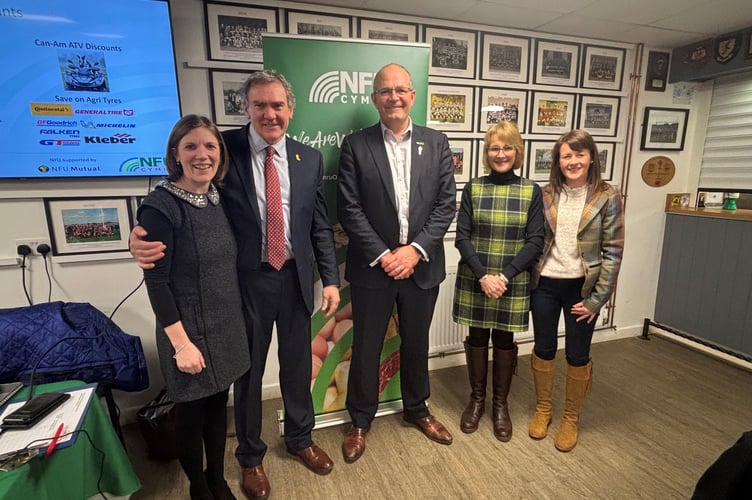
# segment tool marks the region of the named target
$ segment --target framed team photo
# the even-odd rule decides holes
[[[449,131],[472,132],[474,103],[473,94],[473,87],[434,85],[428,84],[428,116],[427,125],[443,131]]]
[[[234,126],[240,126],[245,125],[248,121],[243,108],[243,96],[242,87],[249,74],[248,72],[234,71],[219,71],[209,69],[212,97],[212,104],[214,117],[214,121],[217,125]]]
[[[454,177],[459,189],[459,185],[468,182],[471,177],[471,173],[473,169],[472,144],[472,140],[468,139],[458,139],[450,138],[449,141],[454,169]]]
[[[475,74],[475,54],[476,32],[463,31],[434,27],[426,27],[424,33],[424,41],[431,45],[431,56],[429,70],[429,75],[468,78],[473,78]]]
[[[485,132],[488,128],[497,123],[504,121],[515,123],[521,134],[525,132],[525,121],[527,105],[527,92],[519,90],[496,89],[488,88],[481,88],[480,111],[478,130],[480,132]]]
[[[417,25],[407,23],[389,22],[378,20],[361,18],[359,21],[359,37],[364,39],[394,41],[403,42],[415,42],[417,39]]]
[[[574,110],[575,98],[574,94],[535,92],[533,94],[533,104],[531,108],[531,122],[530,133],[551,134],[562,134],[572,129]]]
[[[215,60],[259,63],[263,61],[262,48],[262,35],[266,32],[277,32],[277,9],[252,8],[245,5],[229,4],[205,3],[205,13],[209,58]]]
[[[529,141],[530,146],[527,161],[529,168],[528,178],[535,181],[544,182],[549,180],[552,167],[552,151],[555,141]]]
[[[481,79],[524,83],[528,83],[528,65],[530,41],[528,38],[495,35],[482,33],[482,68]]]
[[[556,41],[536,40],[536,60],[534,78],[534,83],[538,84],[562,86],[576,87],[578,71],[580,45]]]
[[[578,123],[577,127],[586,130],[593,136],[605,136],[612,137],[617,135],[617,129],[619,113],[620,101],[619,97],[608,97],[589,95],[580,95],[580,101]]]
[[[607,181],[611,181],[613,177],[613,173],[615,160],[614,157],[616,146],[616,144],[612,142],[597,141],[596,145],[600,159],[602,180]]]
[[[323,15],[313,13],[287,10],[287,27],[289,33],[294,34],[327,37],[346,38],[350,38],[351,34],[351,18],[347,16]]]
[[[603,47],[586,45],[584,51],[584,62],[582,76],[582,88],[588,88],[620,91],[622,87],[623,72],[625,55],[625,49]]]
[[[684,145],[689,109],[646,107],[644,112],[642,137],[640,150],[644,151],[657,150],[670,151],[683,151]]]

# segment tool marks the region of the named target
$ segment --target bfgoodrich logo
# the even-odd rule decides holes
[[[323,74],[316,79],[312,85],[309,95],[309,102],[331,104],[337,102],[344,104],[366,104],[370,102],[369,92],[373,82],[374,73],[370,72],[350,72],[334,70]]]

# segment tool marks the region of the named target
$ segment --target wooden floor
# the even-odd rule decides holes
[[[354,464],[345,464],[340,451],[344,425],[314,431],[314,441],[330,453],[336,464],[330,476],[316,476],[289,455],[277,433],[276,412],[282,403],[279,399],[264,401],[264,438],[270,447],[263,465],[271,483],[272,499],[439,499],[582,499],[689,499],[701,473],[752,424],[752,373],[653,335],[649,341],[632,338],[594,344],[592,350],[594,380],[592,394],[586,401],[581,415],[579,445],[567,455],[554,449],[552,436],[538,442],[527,437],[527,420],[534,407],[532,378],[528,356],[520,357],[519,375],[514,379],[509,403],[515,431],[512,441],[503,444],[493,437],[490,418],[484,415],[480,429],[474,434],[460,433],[458,421],[469,391],[465,366],[431,371],[432,396],[430,402],[432,412],[454,433],[454,443],[448,447],[428,441],[417,429],[403,425],[400,414],[377,418],[368,437],[366,454]],[[144,445],[136,426],[126,426],[127,448],[143,486],[133,499],[187,499],[188,484],[177,462],[153,462],[145,458]],[[565,365],[561,351],[557,357],[557,376],[554,389],[554,421],[550,429],[555,432],[562,409]],[[228,482],[239,499],[243,498],[238,485],[239,469],[233,455],[236,439],[229,436],[225,465]]]

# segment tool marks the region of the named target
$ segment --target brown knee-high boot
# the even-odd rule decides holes
[[[513,348],[505,350],[503,349],[493,348],[493,416],[492,414],[494,434],[497,439],[503,442],[509,441],[512,436],[512,423],[509,414],[507,400],[513,376],[517,363],[518,346],[515,344]]]
[[[536,439],[542,439],[546,437],[548,427],[551,421],[552,407],[552,391],[555,369],[555,360],[544,360],[536,356],[534,351],[531,356],[531,366],[533,373],[536,398],[536,403],[535,412],[529,423],[529,437]]]
[[[477,430],[479,421],[485,410],[485,401],[488,366],[488,346],[480,347],[471,346],[466,339],[464,343],[470,386],[471,390],[470,399],[465,409],[462,414],[460,425],[462,431],[466,433],[471,433]]]
[[[566,398],[565,409],[560,426],[555,439],[555,446],[559,451],[568,452],[572,450],[577,444],[578,431],[577,424],[580,411],[586,396],[590,393],[592,380],[592,361],[589,361],[586,365],[578,367],[568,365],[567,371],[566,388]]]

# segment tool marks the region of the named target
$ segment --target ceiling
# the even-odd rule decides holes
[[[306,0],[301,3],[353,8],[416,17],[449,20],[448,27],[452,21],[587,38],[644,44],[648,47],[670,49],[752,26],[752,3],[747,0],[372,0]]]

